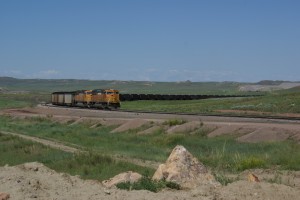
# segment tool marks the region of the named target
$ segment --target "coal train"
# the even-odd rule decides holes
[[[82,90],[70,92],[56,92],[52,93],[52,105],[71,106],[91,107],[100,108],[116,108],[114,109],[120,108],[120,102],[123,101],[148,100],[195,100],[213,98],[219,98],[242,97],[249,97],[249,95],[172,95],[150,94],[120,94],[118,90],[112,89],[97,89],[93,90]]]
[[[83,90],[68,92],[56,92],[52,93],[51,101],[53,105],[66,106],[78,106],[85,107],[106,108],[114,108],[116,109],[120,107],[120,103],[119,92],[118,90],[110,89],[97,89],[93,90]]]
[[[243,97],[249,97],[249,95],[188,95],[180,94],[182,95],[170,94],[120,94],[120,101],[126,101],[145,100],[196,100],[214,98],[224,98]]]

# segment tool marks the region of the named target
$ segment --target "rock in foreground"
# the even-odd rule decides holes
[[[170,155],[165,164],[160,165],[157,170],[154,174],[152,178],[154,180],[161,180],[165,179],[167,181],[174,182],[178,184],[183,188],[189,188],[189,189],[197,187],[197,186],[209,184],[215,186],[221,185],[215,179],[213,175],[209,173],[206,167],[196,158],[183,147],[178,145],[173,150]]]

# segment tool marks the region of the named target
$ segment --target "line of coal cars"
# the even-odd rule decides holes
[[[121,100],[122,101],[149,100],[192,100],[214,98],[219,98],[242,97],[249,97],[249,95],[175,95],[169,94],[171,95],[153,94],[119,94],[119,91],[114,89],[96,89],[94,90],[84,90],[69,92],[56,92],[52,93],[52,105],[74,106],[104,108],[119,108]]]
[[[122,101],[126,101],[145,100],[195,100],[213,98],[221,98],[240,97],[245,97],[245,95],[186,95],[164,94],[166,95],[160,94],[120,94],[120,100]]]

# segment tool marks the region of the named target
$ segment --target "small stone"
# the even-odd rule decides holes
[[[112,193],[108,190],[104,190],[104,193],[108,195],[110,195]]]
[[[126,172],[119,174],[108,180],[104,180],[102,183],[105,187],[110,188],[120,183],[126,183],[124,182],[134,183],[139,181],[142,177],[143,176],[138,173],[130,171],[129,171],[127,172]]]
[[[0,200],[6,200],[10,198],[10,194],[6,193],[1,193],[0,191]]]
[[[260,181],[257,176],[252,173],[249,173],[248,176],[248,181],[251,182],[260,182]]]

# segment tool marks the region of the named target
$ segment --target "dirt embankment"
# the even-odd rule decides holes
[[[160,130],[165,130],[165,132],[169,134],[178,133],[193,134],[199,130],[204,130],[208,133],[208,137],[214,137],[226,134],[236,135],[237,141],[244,142],[249,142],[280,141],[291,139],[300,142],[300,121],[276,120],[244,118],[209,117],[205,116],[191,116],[164,114],[156,114],[117,112],[68,108],[50,107],[41,106],[41,107],[22,109],[9,109],[0,112],[0,114],[10,115],[10,116],[19,118],[32,117],[46,117],[60,123],[67,123],[71,126],[78,123],[86,123],[90,124],[90,128],[94,128],[100,125],[110,126],[112,125],[117,126],[111,133],[118,133],[130,130],[131,129],[139,129],[142,127],[148,128],[144,130],[142,128],[138,134],[150,134]],[[188,122],[183,124],[169,127],[163,124],[167,119],[179,119],[177,118],[186,120]]]
[[[85,199],[89,200],[108,199],[126,199],[130,200],[151,199],[161,200],[186,199],[222,200],[243,199],[252,199],[293,200],[299,199],[300,192],[299,188],[280,184],[264,182],[249,182],[245,180],[241,180],[225,186],[214,187],[210,185],[206,185],[190,190],[166,190],[156,193],[142,190],[138,191],[126,191],[113,188],[107,190],[100,182],[91,180],[83,180],[76,176],[72,176],[62,173],[58,173],[50,169],[39,163],[27,163],[18,166],[8,167],[10,166],[0,167],[0,192],[9,193],[12,200],[37,199],[42,200],[61,199],[70,200]]]

